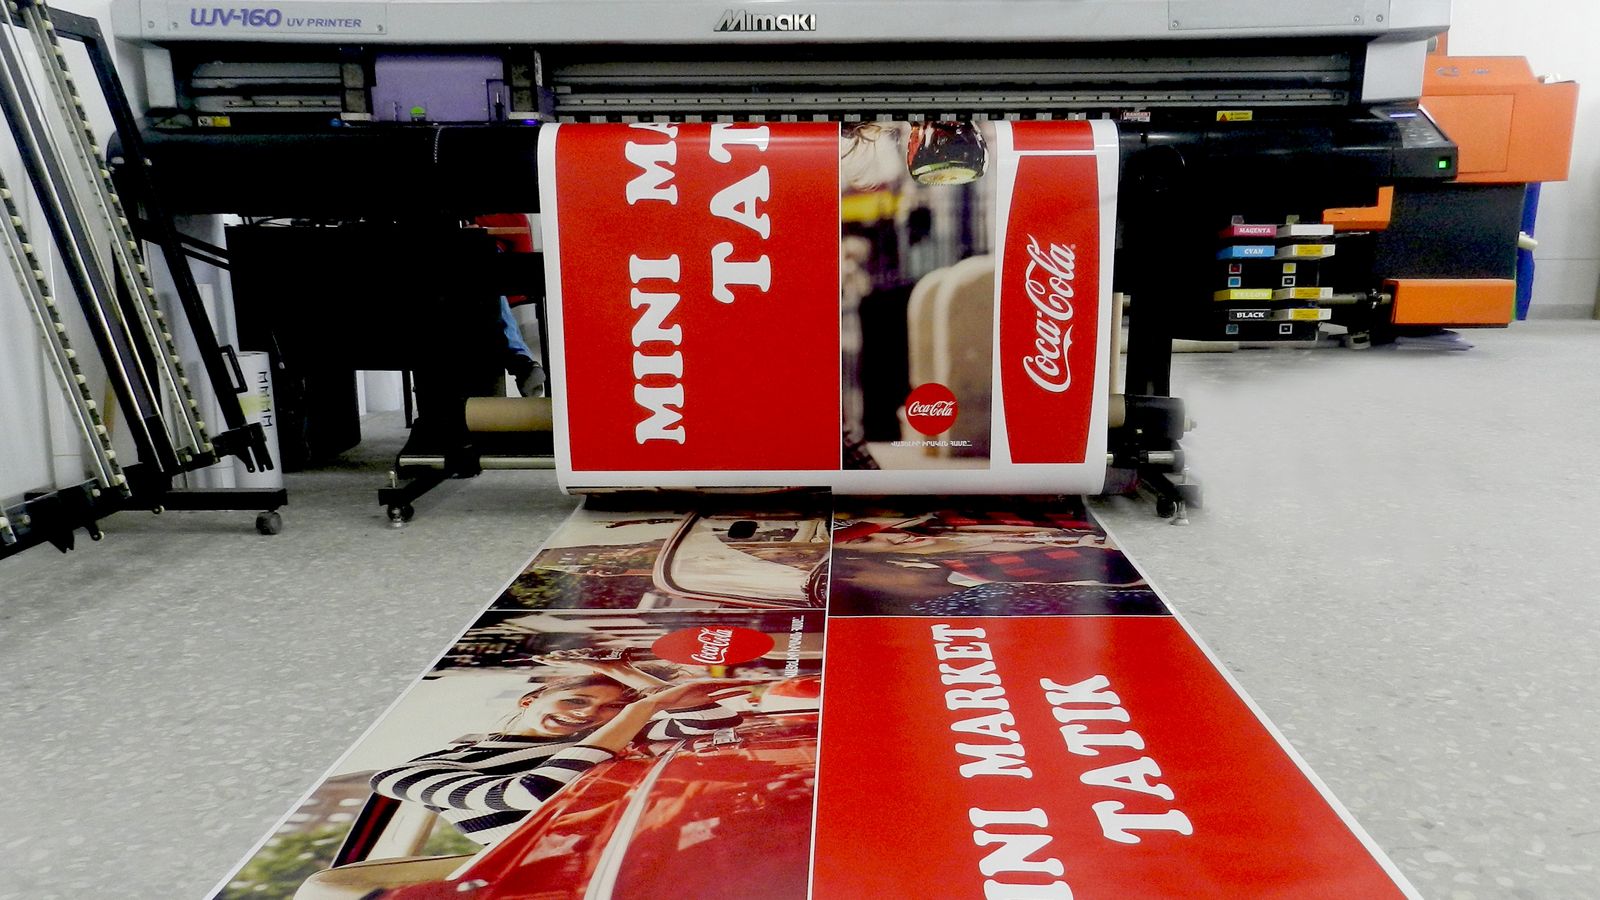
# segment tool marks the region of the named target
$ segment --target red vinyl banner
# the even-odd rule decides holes
[[[1087,458],[1095,397],[1101,310],[1101,209],[1099,172],[1088,122],[1018,123],[1011,129],[1018,149],[999,278],[999,365],[1011,460],[1016,463],[1082,463]],[[1049,153],[1030,155],[1024,148],[1051,148]],[[1079,146],[1082,155],[1066,155]]]
[[[557,207],[546,223],[560,229],[560,334],[565,350],[562,390],[573,471],[832,470],[839,468],[838,132],[836,124],[669,124],[641,123],[559,128],[554,158]]]
[[[813,486],[854,494],[1096,492],[1104,485],[1111,240],[1115,228],[1118,142],[1112,122],[941,122],[561,124],[541,134],[540,157],[558,479],[572,490],[657,486],[727,488]]]
[[[1003,618],[834,617],[829,623],[812,897],[822,900],[864,897],[982,897],[988,900],[1057,900],[1136,897],[1373,898],[1404,896],[1394,880],[1173,617],[1062,616]]]

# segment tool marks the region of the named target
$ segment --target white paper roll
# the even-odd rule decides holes
[[[283,486],[282,459],[279,450],[276,414],[269,354],[262,352],[239,352],[238,359],[247,389],[239,398],[247,421],[261,424],[265,433],[267,448],[274,462],[274,469],[250,472],[236,460],[236,486],[243,488],[278,488]]]

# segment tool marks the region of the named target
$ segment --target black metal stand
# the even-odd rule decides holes
[[[1203,276],[1204,258],[1174,257],[1174,246],[1189,255],[1208,247],[1204,224],[1193,212],[1189,167],[1181,150],[1170,146],[1140,145],[1127,157],[1122,182],[1124,235],[1118,258],[1125,291],[1131,295],[1126,371],[1125,424],[1111,432],[1108,443],[1113,469],[1121,471],[1108,482],[1130,493],[1144,491],[1155,496],[1157,515],[1182,523],[1188,506],[1202,506],[1200,486],[1187,478],[1180,443],[1187,426],[1183,402],[1171,397],[1172,348],[1177,317],[1174,307]]]
[[[541,445],[524,443],[517,435],[476,435],[488,443],[473,443],[441,453],[418,453],[403,450],[389,476],[389,483],[378,491],[378,503],[385,507],[390,524],[400,528],[415,516],[414,502],[449,479],[476,477],[488,469],[554,469],[553,450],[546,441]]]
[[[415,515],[414,502],[424,495],[453,477],[470,477],[478,473],[469,470],[458,473],[442,469],[422,469],[391,472],[389,485],[378,490],[378,503],[385,507],[387,516],[391,524],[397,527],[408,523]]]
[[[138,124],[96,19],[52,9],[57,35],[81,42],[88,55],[120,141],[121,171],[127,173],[119,186],[129,194],[124,199],[144,211],[134,222],[140,238],[160,247],[176,291],[228,430],[212,438],[217,457],[237,455],[249,471],[274,468],[263,432],[248,425],[237,397],[248,388],[234,380],[237,364],[230,370],[223,348],[219,346],[189,265],[185,243],[196,243],[180,234],[156,192]],[[206,251],[226,262],[226,251],[207,246]]]
[[[92,540],[100,540],[102,535],[97,525],[98,520],[121,506],[121,495],[102,493],[93,481],[49,492],[28,493],[20,505],[0,511],[0,560],[31,548],[48,543],[65,552],[74,548],[76,529],[84,528]]]
[[[94,542],[102,539],[99,521],[122,510],[143,510],[158,514],[166,510],[201,511],[259,510],[255,525],[261,534],[277,534],[283,529],[279,510],[288,503],[286,489],[177,489],[145,463],[125,468],[132,491],[127,496],[102,490],[92,481],[53,491],[28,493],[19,505],[0,509],[0,560],[48,543],[64,553],[75,548],[75,533],[82,528]]]

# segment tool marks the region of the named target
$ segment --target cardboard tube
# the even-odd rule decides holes
[[[555,461],[553,457],[525,456],[484,456],[476,459],[478,467],[484,471],[497,470],[538,470],[555,468]],[[401,455],[398,460],[398,464],[402,469],[421,468],[443,471],[450,468],[450,460],[438,455]]]
[[[1111,346],[1110,355],[1109,400],[1107,408],[1107,428],[1114,429],[1122,427],[1126,422],[1126,403],[1125,396],[1119,392],[1123,390],[1123,319],[1127,304],[1127,295],[1119,292],[1113,295],[1113,311],[1110,334]]]
[[[552,409],[551,400],[547,398],[472,398],[467,401],[466,412],[466,421],[469,431],[481,433],[513,433],[550,432],[552,428]]]
[[[1110,338],[1111,342],[1109,390],[1111,395],[1115,396],[1124,389],[1123,362],[1124,346],[1123,321],[1127,304],[1127,295],[1121,292],[1113,294],[1113,312],[1110,327]]]

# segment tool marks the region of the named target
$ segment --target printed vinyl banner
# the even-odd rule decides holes
[[[578,511],[439,660],[335,767],[216,893],[219,898],[415,900],[448,897],[499,898],[803,897],[809,873],[829,546],[829,512],[825,500],[791,509]]]
[[[1375,898],[1416,894],[1321,786],[1112,540],[1075,501],[891,508],[792,495],[787,508],[600,509],[592,496],[458,640],[219,887],[215,898],[565,900],[596,898],[982,898],[986,900],[1155,897]]]
[[[1093,493],[1103,487],[1109,362],[1110,288],[1118,162],[1115,126],[1108,122],[935,122],[908,123],[565,124],[543,128],[540,141],[541,188],[556,400],[556,453],[561,484],[572,490],[658,486],[682,488],[826,487],[844,493]]]

